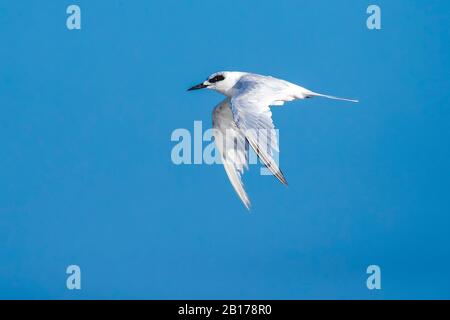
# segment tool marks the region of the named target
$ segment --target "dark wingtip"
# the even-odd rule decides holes
[[[287,180],[284,175],[282,171],[280,170],[277,175],[277,177],[283,185],[287,186],[289,185]]]

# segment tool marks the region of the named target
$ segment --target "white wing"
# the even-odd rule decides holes
[[[235,91],[231,101],[231,106],[234,120],[237,126],[245,136],[254,150],[269,169],[283,184],[287,184],[285,177],[272,157],[272,150],[279,151],[275,129],[272,119],[271,105],[282,105],[286,102],[299,98],[302,89],[308,92],[308,90],[302,88],[285,81],[269,77],[251,74],[242,77],[235,86]]]
[[[229,97],[216,106],[213,112],[213,123],[215,142],[217,148],[220,152],[224,167],[230,181],[235,190],[248,210],[250,207],[250,201],[248,196],[244,189],[241,177],[243,170],[248,168],[248,150],[245,137],[236,126],[230,106],[230,100]]]

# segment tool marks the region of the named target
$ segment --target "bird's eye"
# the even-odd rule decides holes
[[[217,83],[215,82],[221,81],[225,79],[223,75],[218,75],[208,80],[208,82],[213,83]]]

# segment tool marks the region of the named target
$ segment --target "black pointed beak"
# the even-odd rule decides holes
[[[188,89],[188,91],[190,91],[202,89],[208,87],[208,86],[203,83],[202,83],[200,84],[199,84]]]

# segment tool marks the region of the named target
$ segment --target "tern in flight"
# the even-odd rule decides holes
[[[215,142],[216,146],[220,153],[225,170],[232,185],[247,209],[250,209],[250,200],[245,190],[241,179],[244,169],[248,169],[248,145],[250,145],[263,163],[281,183],[287,185],[287,181],[279,167],[272,157],[273,151],[279,151],[274,125],[272,119],[271,106],[282,106],[284,103],[299,99],[305,99],[315,97],[321,97],[330,99],[354,102],[358,102],[357,100],[341,98],[317,93],[289,82],[274,77],[242,72],[226,72],[213,73],[205,82],[192,87],[188,91],[196,90],[205,88],[214,90],[226,96],[224,100],[215,107],[213,113],[213,123]]]

